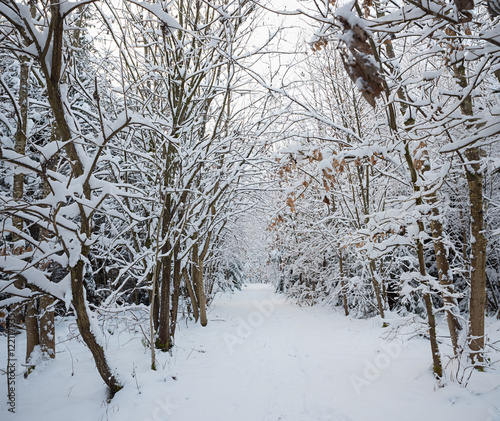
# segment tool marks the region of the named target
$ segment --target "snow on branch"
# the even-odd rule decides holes
[[[70,279],[67,277],[60,282],[57,283],[53,282],[47,277],[45,272],[33,266],[15,256],[8,255],[4,256],[0,256],[0,268],[7,273],[20,274],[25,279],[28,284],[33,285],[43,291],[65,302],[70,292]]]
[[[162,9],[161,4],[151,4],[144,2],[129,0],[130,2],[147,10],[156,16],[167,28],[172,29],[184,30],[180,24],[172,16]]]
[[[66,17],[73,11],[77,8],[88,4],[96,2],[98,0],[82,0],[73,2],[69,1],[61,2],[60,5],[60,9],[59,11],[62,18]]]

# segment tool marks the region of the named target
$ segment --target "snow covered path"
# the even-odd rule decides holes
[[[40,366],[27,380],[18,378],[18,405],[15,419],[59,420],[168,421],[403,421],[420,420],[489,421],[500,420],[500,413],[494,406],[500,407],[500,375],[498,371],[474,374],[467,390],[449,381],[445,388],[437,388],[430,371],[430,356],[426,340],[418,338],[404,341],[399,338],[391,342],[380,339],[389,331],[380,327],[380,319],[360,320],[348,318],[328,308],[295,306],[274,293],[270,285],[250,285],[240,291],[217,298],[209,314],[209,327],[181,324],[173,355],[159,353],[159,368],[155,373],[149,369],[149,356],[142,345],[140,336],[123,332],[111,336],[108,349],[126,385],[108,405],[105,401],[105,391],[85,347],[75,341],[58,346],[57,360]],[[3,406],[0,412],[1,420],[11,419]],[[5,385],[2,381],[0,392],[5,397]],[[24,349],[19,336],[19,353]],[[61,336],[65,327],[58,327]],[[4,357],[3,347],[0,356]]]

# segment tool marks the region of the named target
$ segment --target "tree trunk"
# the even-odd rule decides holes
[[[40,343],[42,352],[51,358],[55,358],[55,328],[54,311],[55,299],[47,294],[43,294],[40,299]]]
[[[27,313],[25,318],[26,336],[27,340],[26,353],[26,363],[29,363],[30,358],[33,351],[36,346],[40,344],[37,316],[36,300],[32,300],[28,305]]]
[[[458,318],[459,312],[457,300],[453,296],[454,291],[452,275],[449,270],[449,264],[446,249],[443,243],[443,230],[441,222],[439,219],[439,211],[435,205],[436,199],[435,193],[428,200],[432,207],[431,210],[432,216],[430,222],[436,259],[436,263],[440,285],[442,286],[442,297],[445,309],[448,327],[453,348],[455,355],[459,355],[459,343],[458,345],[459,332],[462,328]]]
[[[341,286],[342,290],[343,304],[346,317],[347,316],[349,315],[348,301],[347,300],[346,286],[344,274],[343,259],[342,252],[339,252],[339,267],[341,279]]]
[[[382,298],[379,282],[377,281],[375,273],[376,273],[376,268],[374,259],[370,259],[369,267],[370,267],[371,278],[374,291],[376,297],[377,305],[379,312],[380,315],[382,319],[385,318],[384,308],[384,304]]]
[[[14,149],[18,154],[25,155],[27,141],[29,88],[30,67],[28,58],[22,55],[20,59],[19,98],[19,119],[15,135],[15,142]],[[27,343],[26,350],[26,362],[28,362],[35,347],[40,344],[37,316],[37,298],[28,304],[25,323]],[[15,173],[13,179],[13,200],[22,200],[24,193],[24,173]],[[23,231],[24,227],[23,219],[16,215],[12,216],[12,223],[19,231]],[[18,276],[14,284],[20,289],[26,286],[23,278]],[[14,244],[13,254],[19,254],[25,249],[18,244]],[[15,233],[12,240],[16,243],[21,238]]]
[[[424,293],[423,296],[427,314],[431,347],[431,351],[434,365],[433,370],[434,374],[438,377],[442,377],[442,367],[439,352],[436,331],[436,326],[431,297],[429,293]],[[410,151],[409,146],[407,141],[405,141],[404,157],[407,164],[411,179],[412,186],[414,193],[420,192],[420,187],[417,182],[418,180],[417,172]],[[409,127],[415,122],[411,113],[407,113],[408,109],[406,94],[401,87],[396,92],[398,98],[402,100],[400,112],[405,117],[404,126]],[[417,239],[417,255],[419,263],[419,271],[423,278],[427,273],[425,265],[424,247],[420,239]],[[389,125],[393,130],[397,130],[397,123],[394,110],[392,104],[389,104],[390,117]],[[394,59],[395,55],[392,42],[388,41],[385,45],[387,54],[389,58]],[[424,225],[422,221],[418,221],[419,232],[424,232]],[[418,206],[422,204],[422,200],[419,196],[414,203]],[[377,15],[380,17],[384,16],[384,12],[377,9]],[[379,56],[373,43],[372,48],[376,56]],[[389,99],[389,89],[386,84],[386,93]],[[358,12],[362,12],[361,11],[358,5]],[[424,171],[428,168],[424,168]]]
[[[470,296],[469,335],[468,340],[471,361],[481,368],[484,361],[485,332],[486,278],[486,249],[487,243],[484,233],[485,226],[484,221],[484,203],[483,192],[484,176],[481,170],[481,156],[483,152],[480,148],[473,147],[465,151],[465,155],[468,161],[466,167],[466,176],[468,184],[471,217],[470,236],[471,249],[470,268],[470,279],[471,287]],[[465,67],[461,65],[453,68],[455,76],[460,87],[464,89],[468,87]],[[460,104],[462,115],[473,116],[473,106],[472,99],[469,94]]]
[[[199,254],[198,238],[196,234],[192,250],[192,277],[194,289],[198,305],[200,317],[200,323],[203,327],[207,325],[206,307],[206,299],[204,289],[202,274],[201,261]]]
[[[30,68],[28,60],[25,56],[21,56],[20,61],[19,98],[19,106],[20,118],[15,135],[15,144],[14,148],[17,153],[24,155],[26,150],[27,138],[28,118],[29,82]],[[15,173],[13,181],[13,196],[14,200],[18,200],[22,199],[24,191],[24,173]],[[13,216],[13,225],[18,229],[22,231],[23,229],[23,219],[17,216]],[[14,240],[16,240],[18,236],[14,236]]]
[[[151,315],[153,323],[153,330],[157,332],[159,330],[160,310],[160,301],[159,297],[160,295],[158,282],[153,282],[152,289],[149,293],[149,297],[151,308]],[[155,267],[155,271],[159,270],[158,267]]]
[[[466,271],[470,270],[468,263],[469,258],[467,250],[467,233],[470,229],[471,228],[467,229],[469,224],[466,224],[462,210],[460,210],[460,220],[462,223],[462,256]]]
[[[183,268],[182,272],[183,276],[190,299],[193,311],[193,315],[195,319],[196,323],[198,321],[199,317],[199,307],[191,280],[189,279],[189,275],[187,269]]]
[[[484,361],[485,331],[486,280],[486,250],[487,242],[484,234],[483,181],[484,176],[480,171],[480,150],[477,148],[473,148],[466,151],[466,156],[469,162],[466,172],[469,189],[469,194],[471,210],[471,261],[470,280],[471,284],[470,293],[469,344],[471,355],[471,361],[481,367]]]
[[[429,329],[429,333],[433,363],[433,372],[437,378],[442,378],[442,366],[439,351],[436,332],[436,328],[435,317],[433,311],[433,307],[431,298],[430,294],[426,293],[423,296],[427,314],[428,318]]]
[[[438,378],[442,377],[442,367],[436,333],[436,324],[432,300],[429,292],[425,292],[423,296],[427,314],[429,329],[429,334],[433,364],[433,371],[436,377]],[[425,264],[424,248],[422,243],[419,238],[417,241],[417,253],[419,264],[419,271],[421,276],[424,277],[427,275]],[[419,231],[423,233],[423,223],[419,221]]]
[[[56,122],[58,134],[61,141],[66,142],[65,149],[69,157],[74,179],[84,174],[84,169],[74,143],[69,141],[73,138],[70,126],[66,118],[65,108],[60,88],[61,74],[63,66],[63,44],[64,22],[58,0],[50,0],[51,12],[50,33],[52,34],[51,63],[47,65],[45,56],[41,56],[42,70],[46,81],[48,99]],[[79,330],[83,340],[93,355],[98,372],[110,390],[111,397],[122,388],[120,384],[112,373],[108,365],[103,348],[98,342],[91,329],[83,280],[83,271],[84,265],[83,260],[79,260],[75,266],[70,268],[72,296],[72,303],[76,313]],[[82,238],[91,238],[90,223],[84,209],[80,207],[80,231]],[[85,198],[89,201],[91,193],[89,182],[84,182],[82,188]],[[87,257],[89,252],[88,246],[82,246],[81,256]]]
[[[36,47],[31,51],[38,51],[38,62],[45,81],[47,98],[56,123],[58,139],[65,143],[66,160],[71,164],[71,170],[70,179],[74,180],[84,174],[84,166],[78,153],[75,144],[72,140],[77,133],[71,130],[72,125],[67,121],[69,111],[65,103],[61,83],[65,66],[63,57],[66,52],[64,46],[66,38],[64,34],[65,29],[64,15],[61,10],[61,3],[57,0],[50,0],[50,21],[45,29],[47,36],[41,45],[35,36]],[[83,205],[79,205],[79,237],[81,249],[76,265],[68,267],[71,278],[72,304],[76,312],[77,322],[82,338],[92,353],[99,373],[104,381],[109,387],[112,396],[122,387],[111,372],[106,360],[103,348],[99,345],[91,328],[83,280],[84,259],[88,258],[90,241],[92,237],[91,226],[88,215],[88,209]],[[90,176],[83,178],[82,187],[83,195],[86,200],[91,200],[91,193]],[[71,251],[66,247],[66,252],[71,261],[75,256],[70,255]],[[58,237],[62,244],[67,240],[63,237]],[[47,222],[52,223],[52,218]],[[76,124],[72,127],[77,128]]]
[[[171,348],[170,341],[170,298],[171,290],[170,286],[171,280],[171,276],[172,258],[170,252],[170,244],[168,241],[163,248],[162,254],[169,254],[162,257],[162,274],[161,279],[160,302],[160,317],[159,324],[158,337],[155,346],[163,351],[167,351]]]
[[[199,292],[200,314],[200,323],[202,326],[206,326],[208,321],[207,320],[207,314],[206,310],[207,304],[205,291],[204,284],[204,258],[199,257],[198,262],[198,283],[200,291]]]
[[[42,352],[51,358],[55,358],[55,339],[54,298],[44,293],[40,298],[39,315],[39,331],[40,343]],[[40,229],[40,241],[46,242],[50,240],[51,236],[46,229]],[[57,128],[53,124],[51,135],[51,142],[59,140],[59,133]],[[50,186],[46,180],[44,180],[43,187],[43,197],[46,198],[51,192]],[[41,265],[43,270],[50,268],[50,262],[46,261]],[[54,165],[49,163],[46,169],[55,170]]]
[[[171,323],[170,332],[172,340],[174,339],[176,327],[178,310],[179,298],[180,291],[181,271],[181,261],[178,259],[179,245],[177,244],[174,249],[173,281],[172,304],[170,321]]]
[[[429,331],[431,350],[433,361],[433,371],[437,378],[442,376],[442,366],[440,358],[436,332],[436,324],[432,301],[430,293],[424,293],[423,296],[426,309],[429,327]],[[419,193],[421,189],[418,183],[418,175],[410,151],[408,144],[406,142],[405,147],[405,159],[410,173],[412,185],[414,193]],[[419,274],[425,279],[427,272],[425,264],[425,256],[423,243],[418,237],[416,241],[418,264],[419,262]],[[417,221],[419,234],[425,232],[424,224],[421,220]],[[415,200],[415,206],[420,206],[424,203],[421,197],[417,197]],[[422,171],[425,171],[429,168],[425,166]]]
[[[108,365],[102,345],[99,344],[91,328],[88,310],[87,306],[86,295],[83,283],[83,271],[84,263],[80,259],[76,265],[71,268],[71,283],[73,296],[72,301],[73,308],[75,309],[77,322],[78,327],[83,340],[92,353],[98,371],[104,381],[110,390],[111,397],[123,387],[118,381]]]

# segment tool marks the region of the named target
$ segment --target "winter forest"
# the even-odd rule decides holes
[[[265,421],[500,420],[500,3],[496,0],[0,0],[0,414],[2,419],[92,420]]]

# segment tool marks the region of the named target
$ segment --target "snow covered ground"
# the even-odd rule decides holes
[[[56,360],[42,363],[27,379],[17,377],[17,406],[15,415],[9,413],[5,404],[0,404],[0,419],[65,421],[69,420],[202,421],[405,421],[418,420],[491,421],[500,420],[500,369],[472,373],[466,388],[449,379],[444,387],[437,387],[430,370],[431,358],[427,340],[415,334],[416,324],[393,319],[389,328],[382,328],[380,319],[360,320],[349,318],[326,307],[300,307],[285,301],[268,285],[248,285],[241,291],[219,297],[211,307],[207,328],[181,321],[172,355],[158,353],[158,371],[151,371],[149,354],[141,341],[143,337],[138,327],[117,327],[109,337],[107,350],[126,385],[108,405],[106,401],[106,389],[95,369],[89,351],[75,339],[67,340],[75,321],[63,319],[57,327],[58,341]],[[25,342],[24,335],[17,335],[17,357],[23,359]],[[489,335],[500,340],[500,323],[496,321],[489,327]],[[0,361],[6,361],[6,339],[0,337]],[[6,379],[2,376],[0,391],[2,402],[6,402]]]

